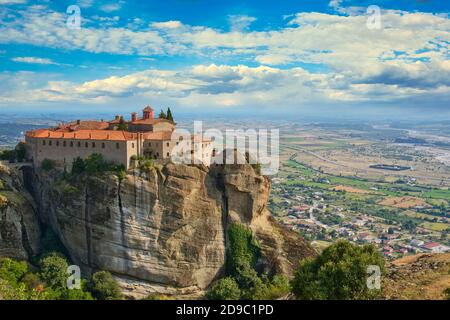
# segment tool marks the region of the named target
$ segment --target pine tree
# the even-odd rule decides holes
[[[172,121],[172,122],[174,121],[170,108],[167,109],[167,114],[166,119]]]
[[[159,114],[159,118],[162,119],[167,119],[167,116],[163,110],[161,110],[161,112]]]

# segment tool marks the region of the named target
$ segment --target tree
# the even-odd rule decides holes
[[[85,279],[82,279],[81,284],[81,288],[79,289],[66,289],[62,297],[65,300],[94,300],[93,296],[92,295],[87,289],[88,285]]]
[[[207,297],[212,300],[235,300],[239,299],[241,295],[241,291],[238,285],[234,279],[230,277],[226,277],[219,280],[213,285],[211,289],[208,293]]]
[[[67,272],[68,264],[65,258],[62,257],[56,253],[51,253],[51,254],[41,259],[40,264],[41,269],[39,274],[41,279],[49,286],[54,289],[65,289],[67,285],[67,280],[68,274]]]
[[[84,161],[85,165],[85,169],[88,173],[92,174],[103,171],[107,169],[107,165],[102,155],[98,153],[94,153],[87,157],[88,158]]]
[[[128,130],[128,126],[125,122],[123,117],[121,117],[119,121],[119,123],[117,129],[120,130],[126,131]]]
[[[122,295],[120,291],[119,287],[117,283],[109,272],[105,271],[100,271],[93,274],[92,278],[89,284],[89,288],[95,298],[103,300],[117,300],[122,299]]]
[[[42,163],[41,164],[42,169],[46,171],[50,171],[50,170],[54,169],[55,165],[55,162],[53,160],[47,159],[43,159]]]
[[[166,119],[167,117],[166,113],[162,110],[161,110],[158,117],[161,119]]]
[[[292,284],[292,292],[300,299],[332,299],[336,300],[351,299],[371,299],[379,297],[381,291],[377,289],[369,289],[367,285],[368,269],[368,265],[374,265],[379,267],[382,273],[384,270],[384,260],[377,250],[373,245],[358,246],[346,241],[340,240],[323,251],[322,254],[314,259],[306,259],[300,262],[300,265],[296,271]]]
[[[25,159],[26,155],[26,149],[25,144],[24,142],[20,142],[16,147],[15,149],[17,161],[20,162],[21,162]]]
[[[72,165],[72,171],[71,169],[72,174],[80,174],[84,172],[85,170],[85,162],[79,157],[78,157],[74,159]]]
[[[174,121],[170,108],[170,106],[167,110],[166,119],[172,121],[172,122]]]

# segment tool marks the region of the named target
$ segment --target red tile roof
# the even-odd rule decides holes
[[[432,242],[428,243],[422,246],[428,249],[430,249],[440,246],[440,244],[436,242]]]
[[[112,130],[81,130],[69,132],[63,131],[56,131],[45,129],[40,129],[32,131],[28,131],[25,136],[36,138],[61,139],[91,140],[99,140],[122,141],[128,141],[137,139],[137,134],[124,131]]]
[[[103,121],[84,120],[79,122],[75,121],[67,124],[60,125],[57,130],[58,131],[69,131],[88,130],[104,130],[108,128],[110,123]]]

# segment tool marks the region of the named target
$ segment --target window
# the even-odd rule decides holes
[[[169,141],[168,143],[167,141],[166,146],[169,147],[170,145]]]
[[[92,148],[95,148],[95,142],[92,142]]]
[[[147,145],[150,147],[151,147],[151,142]]]
[[[119,143],[116,143],[116,149],[119,149],[120,147]]]
[[[104,150],[105,147],[105,143],[102,143],[102,147]]]
[[[132,143],[132,148],[134,148],[134,143]]]
[[[156,155],[156,157],[159,157],[159,152],[157,152]]]
[[[59,141],[56,141],[56,146],[59,146]]]
[[[167,157],[171,156],[170,155],[168,151],[167,153]]]
[[[63,141],[63,147],[66,147],[66,141]]]
[[[43,140],[43,143],[42,143],[45,147],[46,144],[46,140]]]
[[[81,147],[81,142],[78,142],[78,147]]]
[[[50,140],[49,142],[49,146],[51,146],[52,145],[52,141]]]
[[[73,147],[74,145],[73,141],[70,141],[70,147]]]
[[[88,148],[88,142],[85,142],[85,147]]]
[[[179,142],[177,140],[176,145],[179,145]]]

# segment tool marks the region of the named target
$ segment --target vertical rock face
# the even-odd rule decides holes
[[[26,260],[40,251],[40,230],[37,211],[33,200],[25,189],[17,172],[7,167],[0,164],[0,257],[3,256],[11,257],[22,260]]]
[[[117,277],[125,291],[137,297],[153,292],[173,294],[187,294],[201,291],[224,272],[227,242],[227,228],[232,223],[242,223],[251,228],[260,242],[263,253],[261,266],[265,271],[290,273],[299,258],[315,254],[310,246],[300,238],[278,227],[270,220],[266,206],[270,191],[270,183],[267,178],[257,175],[250,165],[206,167],[168,164],[161,169],[143,173],[136,171],[121,180],[115,175],[80,177],[75,181],[58,180],[54,175],[43,172],[34,173],[30,179],[43,222],[51,226],[58,235],[70,254],[72,260],[88,273],[101,269],[110,271]]]

